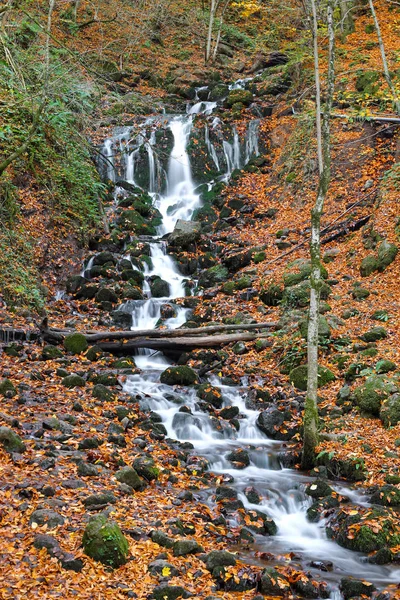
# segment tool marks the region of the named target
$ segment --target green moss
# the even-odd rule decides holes
[[[318,332],[318,336],[320,340],[329,339],[331,335],[331,329],[329,324],[325,317],[319,316]],[[302,319],[299,323],[300,332],[303,338],[307,340],[308,328],[308,319]]]
[[[378,374],[383,374],[396,370],[397,366],[396,365],[393,361],[385,359],[382,359],[377,362],[375,366],[375,369]]]
[[[378,375],[374,375],[367,378],[365,382],[354,391],[354,398],[361,411],[374,416],[379,416],[382,401],[386,399],[393,392],[393,383],[387,380],[384,376]]]
[[[253,100],[253,95],[250,91],[241,89],[233,89],[229,94],[226,100],[226,107],[230,108],[239,103],[246,106],[250,104]]]
[[[295,387],[300,390],[305,391],[307,390],[307,365],[301,365],[291,370],[289,375],[289,379],[294,386]],[[335,380],[336,378],[333,372],[327,368],[319,365],[318,370],[318,387],[322,387]]]
[[[387,242],[385,239],[380,245],[378,249],[378,270],[381,272],[385,270],[395,259],[398,253],[398,248],[395,244]]]
[[[11,453],[12,452],[22,453],[26,451],[26,447],[19,435],[17,434],[11,429],[7,427],[0,427],[0,442],[6,451]]]
[[[262,288],[259,295],[261,301],[268,306],[277,306],[283,297],[283,287],[276,284],[271,284],[266,288]]]
[[[376,326],[361,336],[361,339],[365,341],[366,342],[375,342],[379,340],[384,339],[387,337],[387,332],[385,328],[381,326]]]
[[[1,380],[0,381],[0,395],[5,396],[6,394],[10,396],[15,396],[17,392],[17,391],[12,382],[8,379],[3,379]]]
[[[71,374],[63,378],[62,383],[63,386],[68,388],[71,389],[77,387],[85,387],[86,383],[84,379],[81,377],[75,374]]]
[[[74,334],[67,335],[64,340],[64,346],[67,351],[72,353],[76,355],[82,354],[84,352],[88,349],[88,343],[84,335],[79,333],[72,333]]]
[[[45,360],[52,360],[63,357],[63,354],[60,349],[55,346],[50,345],[43,347],[42,354],[42,359]]]
[[[197,380],[197,376],[195,372],[190,367],[186,366],[181,366],[177,367],[169,367],[162,373],[160,378],[160,382],[167,385],[187,385],[185,386],[193,385]]]
[[[99,384],[94,385],[92,392],[93,397],[98,399],[104,402],[109,402],[114,400],[115,398],[115,394],[105,386],[104,385],[99,383]]]
[[[256,252],[253,256],[253,262],[256,264],[258,264],[262,262],[266,259],[266,253],[263,251],[259,252]]]
[[[107,566],[114,568],[121,566],[126,563],[129,552],[128,542],[115,522],[109,521],[103,514],[90,519],[83,536],[82,543],[85,554]]]
[[[385,398],[382,403],[379,415],[383,423],[387,427],[393,427],[400,423],[400,394],[396,393],[387,398]]]
[[[228,279],[229,273],[227,268],[222,265],[216,265],[202,272],[199,278],[199,284],[201,287],[208,288],[213,286],[219,283],[223,283]]]
[[[379,87],[378,82],[380,78],[380,74],[375,71],[363,71],[358,74],[355,85],[357,91],[370,94],[374,94],[378,91]]]
[[[373,256],[366,256],[362,261],[360,267],[360,273],[362,277],[367,277],[373,273],[374,272],[378,270],[379,266],[378,260]]]

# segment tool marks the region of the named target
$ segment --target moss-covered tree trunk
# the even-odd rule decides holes
[[[318,410],[317,401],[318,379],[318,353],[319,345],[318,340],[321,275],[321,256],[320,239],[321,221],[325,200],[329,187],[331,175],[330,136],[330,115],[332,107],[334,86],[334,56],[335,40],[333,18],[333,0],[328,0],[327,13],[327,19],[329,43],[326,102],[323,121],[321,128],[321,135],[317,136],[319,164],[319,182],[316,200],[311,216],[311,234],[310,251],[312,267],[310,281],[311,286],[307,346],[308,375],[307,390],[303,421],[304,430],[303,439],[302,467],[306,469],[311,468],[315,461],[315,449],[318,443]],[[311,0],[313,21],[314,46],[315,72],[317,95],[317,124],[320,117],[318,111],[320,104],[318,41],[317,21],[315,0]]]

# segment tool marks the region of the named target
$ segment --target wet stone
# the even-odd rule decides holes
[[[174,542],[173,547],[173,553],[175,557],[183,556],[189,554],[196,554],[204,552],[203,548],[196,540],[190,539],[181,539],[183,540],[178,540]]]
[[[180,574],[180,571],[173,565],[165,560],[159,559],[152,562],[148,565],[148,570],[152,576],[162,575],[160,576],[165,577],[171,578],[176,576]]]

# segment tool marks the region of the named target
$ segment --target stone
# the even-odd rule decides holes
[[[77,387],[85,387],[86,385],[86,381],[81,377],[75,374],[71,374],[63,378],[61,384],[65,387],[69,388],[70,389]]]
[[[200,239],[201,235],[201,223],[194,221],[186,221],[179,219],[176,223],[173,232],[169,236],[168,240],[171,245],[181,248],[185,249],[191,244],[196,242]]]
[[[30,524],[35,523],[41,526],[46,524],[50,530],[56,527],[64,524],[65,520],[61,515],[53,510],[49,509],[38,509],[32,513],[29,522]]]
[[[396,365],[393,361],[385,359],[382,359],[377,362],[375,366],[375,369],[378,374],[385,374],[391,371],[392,371],[396,370],[397,366]]]
[[[340,590],[344,598],[344,600],[348,600],[352,598],[357,598],[361,596],[371,597],[376,588],[373,584],[368,582],[356,579],[350,578],[342,578],[340,584]]]
[[[99,515],[89,520],[86,526],[82,541],[85,554],[107,566],[114,568],[121,566],[127,562],[129,551],[128,543],[120,528],[115,522],[107,520],[106,515]]]
[[[364,258],[361,263],[360,268],[360,275],[363,277],[367,277],[373,273],[374,272],[378,270],[379,266],[378,260],[373,256],[372,255]]]
[[[163,585],[156,586],[151,593],[150,600],[177,600],[183,598],[188,598],[192,595],[181,586],[170,586],[166,584],[161,584]]]
[[[231,452],[226,456],[227,460],[233,464],[235,468],[242,469],[250,465],[250,459],[248,453],[243,449],[239,449]]]
[[[383,423],[385,427],[392,427],[400,423],[400,393],[396,393],[385,399],[383,399],[380,410],[379,416]]]
[[[284,413],[279,410],[274,406],[270,406],[265,410],[260,413],[256,421],[257,425],[268,437],[275,438],[277,432],[276,430],[284,423],[285,419]]]
[[[133,466],[138,475],[148,481],[158,480],[159,474],[159,469],[156,467],[154,459],[150,456],[142,456],[144,457],[139,457],[134,460]]]
[[[197,376],[194,370],[187,366],[179,366],[177,367],[170,367],[163,371],[160,377],[160,382],[167,385],[182,385],[186,386],[193,385],[197,380]]]
[[[230,91],[225,103],[228,108],[232,108],[234,104],[240,103],[246,106],[250,105],[253,101],[253,94],[248,90],[239,89],[235,89]]]
[[[12,397],[16,395],[17,391],[12,382],[8,379],[3,379],[1,380],[0,381],[0,395],[5,396]]]
[[[153,542],[163,547],[169,548],[173,548],[175,541],[174,539],[167,536],[164,532],[157,530],[153,530],[151,533],[151,538]]]
[[[6,451],[11,453],[15,452],[18,453],[22,453],[26,451],[26,447],[19,435],[15,433],[12,429],[4,426],[0,426],[0,442]]]
[[[150,285],[150,286],[152,297],[156,298],[167,297],[170,295],[170,287],[169,283],[165,281],[158,277],[152,281]]]
[[[81,460],[80,459],[77,463],[78,466],[77,473],[80,477],[81,476],[93,477],[99,475],[99,472],[98,467],[90,463],[86,463],[85,461]]]
[[[378,270],[381,272],[385,270],[395,259],[398,253],[398,248],[395,244],[387,242],[385,239],[381,243],[378,249]]]
[[[92,390],[92,396],[104,402],[107,402],[112,401],[116,398],[115,394],[104,385],[102,384],[95,384]]]
[[[112,289],[105,287],[101,287],[96,294],[95,298],[97,302],[110,302],[113,304],[117,302],[118,300],[117,294]]]
[[[46,361],[48,360],[52,360],[63,357],[63,354],[60,349],[55,346],[52,345],[48,345],[43,348],[42,353],[42,359]]]
[[[318,329],[318,336],[320,340],[325,340],[331,338],[331,328],[326,318],[322,316],[319,316]],[[302,337],[307,340],[308,330],[308,319],[301,319],[298,324]]]
[[[367,332],[360,336],[362,340],[369,343],[378,341],[387,337],[387,332],[385,328],[381,326],[376,326],[371,329]]]
[[[374,416],[379,416],[382,402],[389,397],[392,393],[396,391],[396,387],[394,387],[392,382],[382,375],[371,375],[358,387],[354,391],[354,398],[361,411]]]
[[[291,370],[289,374],[289,378],[295,388],[303,391],[307,391],[307,365],[301,365]],[[322,387],[335,380],[336,378],[332,371],[325,367],[319,366],[318,369],[318,387]]]
[[[102,507],[108,504],[115,504],[117,500],[115,496],[110,492],[106,491],[101,493],[93,494],[90,495],[83,500],[83,504],[84,504],[86,508],[95,507]]]
[[[228,279],[229,273],[228,269],[224,266],[218,264],[214,266],[201,272],[198,283],[200,287],[209,288],[214,286],[220,283],[224,283]]]
[[[236,566],[236,560],[235,556],[231,553],[227,551],[221,550],[214,550],[207,555],[205,560],[207,569],[211,572],[217,567],[222,566]]]
[[[371,503],[381,505],[383,506],[398,507],[400,506],[400,489],[393,485],[388,484],[381,487],[374,492],[371,497]]]
[[[153,560],[148,566],[149,573],[153,576],[162,575],[160,576],[170,578],[177,576],[181,573],[175,566],[163,559]]]
[[[121,469],[115,474],[116,479],[121,483],[129,485],[133,490],[138,491],[142,490],[145,486],[145,484],[139,476],[137,472],[134,468],[129,466],[126,466]]]
[[[175,557],[183,556],[189,554],[194,554],[203,553],[204,551],[203,547],[195,540],[187,538],[175,541],[173,545],[173,553]]]
[[[266,595],[275,597],[276,596],[283,597],[290,591],[290,587],[288,581],[277,571],[273,567],[268,567],[262,571],[259,587],[261,592]]]
[[[84,335],[79,333],[72,333],[74,334],[67,335],[64,340],[64,346],[67,351],[73,354],[78,355],[84,353],[88,348],[88,343]]]
[[[327,496],[331,496],[334,490],[323,480],[319,480],[317,479],[306,488],[306,494],[310,496],[315,499],[323,498]]]

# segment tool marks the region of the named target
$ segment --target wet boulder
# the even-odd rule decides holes
[[[246,527],[253,532],[258,534],[267,536],[272,535],[276,535],[278,529],[276,523],[269,517],[264,513],[260,511],[256,510],[248,510],[248,508],[245,512],[244,523]]]
[[[168,282],[158,277],[157,277],[151,282],[150,286],[152,297],[156,298],[167,297],[170,295],[170,286]]]
[[[262,571],[259,587],[260,587],[261,594],[262,593],[268,596],[278,597],[282,597],[286,595],[290,592],[290,585],[286,578],[273,568],[272,567],[268,567]]]
[[[323,498],[332,495],[333,489],[328,485],[326,481],[317,479],[306,488],[306,494],[315,499]]]
[[[248,452],[243,449],[238,449],[229,453],[226,457],[229,462],[237,469],[243,469],[250,465],[250,460]]]
[[[169,236],[168,240],[170,245],[180,248],[185,249],[191,244],[195,243],[200,239],[201,233],[201,224],[195,221],[186,221],[179,219],[177,222],[173,231]]]
[[[343,596],[344,600],[349,600],[352,598],[365,597],[371,597],[373,593],[376,589],[374,585],[364,580],[360,580],[348,577],[350,578],[342,578],[340,584],[340,590]]]
[[[129,551],[128,543],[119,526],[114,522],[108,520],[106,516],[101,514],[91,519],[87,525],[83,536],[82,543],[85,554],[107,566],[114,568],[121,566],[127,562]]]
[[[118,297],[114,290],[106,287],[101,287],[96,294],[95,298],[97,302],[109,302],[113,304],[114,304],[118,301]]]
[[[253,94],[249,90],[239,89],[232,89],[229,93],[226,99],[225,104],[228,108],[232,108],[236,104],[240,103],[246,106],[250,105],[253,101]]]
[[[285,413],[279,410],[274,406],[269,406],[266,410],[262,411],[259,415],[256,422],[259,429],[269,437],[275,440],[279,432],[277,430],[282,426],[285,421]]]
[[[107,264],[113,264],[113,265],[117,263],[117,259],[115,258],[114,254],[108,251],[104,251],[96,255],[93,260],[93,265],[96,266],[103,266]]]
[[[177,312],[175,306],[171,304],[167,303],[161,306],[160,312],[161,318],[165,320],[166,319],[174,318],[177,316]]]
[[[197,396],[202,400],[211,404],[214,408],[219,409],[223,406],[223,398],[220,389],[208,383],[198,385],[197,392]]]
[[[245,488],[244,493],[248,501],[252,504],[260,504],[261,502],[261,498],[258,492],[253,486],[248,486],[250,487]]]
[[[194,384],[197,380],[197,376],[194,370],[189,367],[184,365],[185,366],[171,367],[167,368],[161,375],[160,380],[161,384],[172,385],[170,386],[177,385],[189,386]]]

